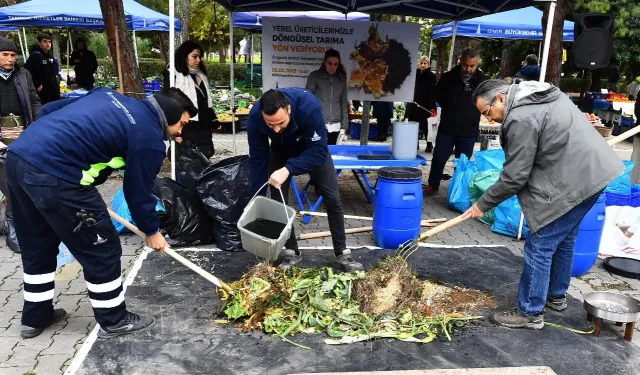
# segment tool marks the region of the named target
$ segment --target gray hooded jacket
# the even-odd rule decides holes
[[[625,170],[621,160],[601,136],[586,119],[581,111],[557,88],[547,83],[530,81],[511,86],[507,96],[501,133],[501,142],[507,159],[497,182],[486,191],[477,202],[480,210],[485,213],[516,193],[529,227],[534,233],[560,217],[585,200],[603,189]]]
[[[311,92],[317,97],[321,104],[325,124],[332,123],[341,123],[341,129],[347,130],[349,124],[348,113],[349,103],[347,99],[347,82],[345,74],[338,72],[332,75],[326,72],[325,68],[321,68],[309,74],[305,88]]]

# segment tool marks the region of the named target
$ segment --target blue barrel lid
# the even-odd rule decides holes
[[[378,177],[395,180],[405,180],[422,179],[422,173],[420,169],[408,167],[383,167],[378,170]]]

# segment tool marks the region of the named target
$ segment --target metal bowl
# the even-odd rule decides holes
[[[621,294],[610,292],[592,292],[584,296],[584,301],[583,306],[588,313],[594,316],[602,319],[620,323],[628,323],[637,321],[640,317],[640,301],[630,297]]]

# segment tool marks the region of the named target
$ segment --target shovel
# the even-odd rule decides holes
[[[229,294],[233,294],[232,290],[229,285],[201,268],[166,246],[164,252],[179,262],[192,270]],[[124,226],[145,240],[147,236],[135,226],[108,208],[107,209],[110,216]]]
[[[443,218],[439,218],[437,219],[425,219],[420,222],[421,226],[430,227],[435,227],[437,223],[442,223],[447,221],[449,219]],[[328,217],[327,213],[308,211],[300,211],[298,215],[302,217],[303,216],[311,216]],[[373,221],[373,217],[358,216],[348,215],[344,215],[344,219],[351,219],[367,221]]]

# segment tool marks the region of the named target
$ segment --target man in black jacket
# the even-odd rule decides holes
[[[470,159],[473,153],[473,148],[479,134],[480,113],[472,102],[472,93],[479,84],[488,78],[478,69],[479,55],[475,50],[469,49],[462,52],[459,65],[442,75],[436,87],[436,99],[442,109],[441,116],[431,168],[425,195],[432,195],[438,191],[442,177],[445,165],[454,149],[456,158],[464,154]]]
[[[51,36],[48,34],[40,34],[38,37],[39,47],[34,49],[26,62],[25,66],[29,71],[33,79],[33,83],[37,90],[43,105],[50,102],[60,99],[60,91],[57,77],[56,64],[57,64],[51,51]]]
[[[94,75],[98,67],[98,63],[94,53],[86,48],[86,43],[84,39],[81,38],[76,41],[76,49],[72,54],[70,58],[70,63],[74,68],[76,76],[76,82],[78,86],[88,90],[92,90],[95,82]]]

